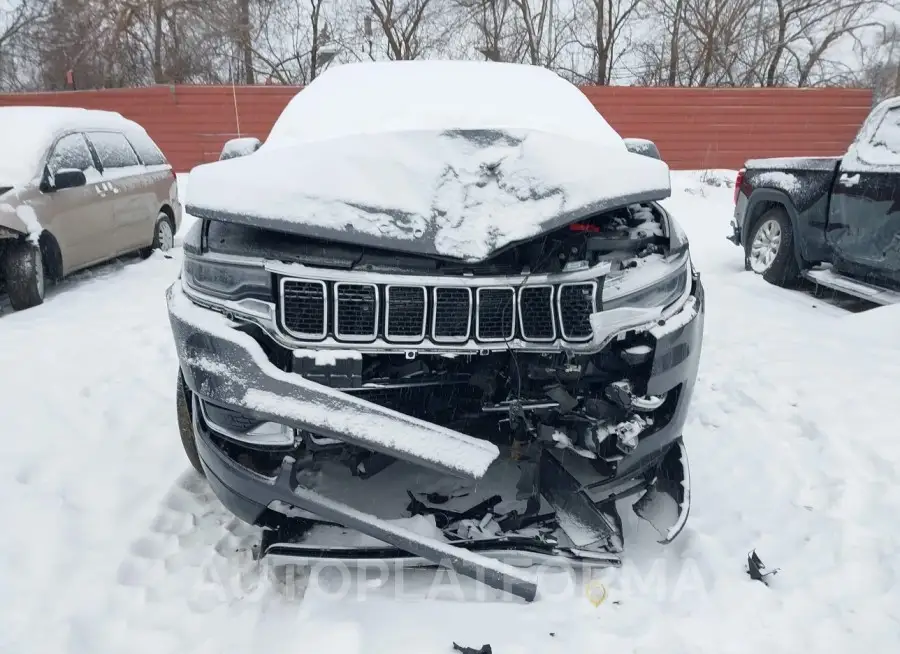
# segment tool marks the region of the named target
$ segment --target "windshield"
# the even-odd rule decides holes
[[[0,187],[11,187],[27,183],[37,176],[41,160],[53,137],[53,130],[43,129],[40,121],[36,121],[34,116],[18,108],[2,108],[0,112],[0,171]]]
[[[578,88],[548,70],[533,66],[487,62],[443,61],[406,61],[346,64],[327,71],[294,97],[277,120],[263,148],[298,142],[316,141],[353,135],[405,131],[511,129],[535,130],[573,137],[578,140],[600,142],[603,146],[626,150],[623,141]]]

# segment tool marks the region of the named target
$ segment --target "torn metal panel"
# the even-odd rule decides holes
[[[577,479],[568,472],[556,453],[551,450],[544,450],[540,460],[540,487],[542,496],[556,512],[559,525],[574,544],[579,547],[602,545],[618,552],[622,545],[622,529],[613,501],[598,505],[592,500]]]

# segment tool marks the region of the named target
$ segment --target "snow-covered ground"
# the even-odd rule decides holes
[[[491,593],[478,600],[479,586],[462,583],[468,599],[461,601],[453,587],[433,584],[449,577],[424,571],[368,582],[327,573],[311,583],[302,599],[276,590],[269,574],[248,559],[256,532],[230,517],[188,465],[178,440],[174,410],[175,359],[163,294],[177,274],[180,255],[114,263],[77,276],[51,292],[43,307],[0,316],[0,630],[0,652],[152,654],[210,652],[450,653],[453,641],[476,648],[489,642],[497,654],[568,652],[900,652],[900,522],[900,441],[893,412],[900,389],[899,310],[892,306],[855,314],[806,294],[774,288],[743,269],[740,251],[726,240],[732,189],[704,184],[697,173],[673,173],[675,192],[667,203],[691,237],[693,255],[707,288],[708,310],[700,376],[686,432],[694,492],[689,527],[670,547],[655,544],[653,528],[624,511],[627,561],[622,569],[601,572],[608,598],[597,607],[588,599],[584,580],[558,574],[543,574],[543,597],[529,606]],[[768,587],[747,577],[745,556],[754,547],[768,566],[781,568]]]

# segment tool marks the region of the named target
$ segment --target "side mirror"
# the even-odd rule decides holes
[[[44,175],[41,181],[40,188],[41,192],[51,192],[65,189],[78,187],[86,185],[86,177],[83,171],[75,169],[60,169],[54,174],[50,174],[49,169],[45,169]]]
[[[256,137],[233,138],[225,143],[219,158],[219,161],[244,156],[251,154],[260,148],[263,143]]]
[[[634,138],[625,138],[624,141],[628,151],[637,154],[661,160],[661,156],[656,144],[652,141],[646,139]]]

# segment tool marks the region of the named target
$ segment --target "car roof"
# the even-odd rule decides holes
[[[117,112],[70,107],[38,106],[0,106],[0,151],[4,152],[0,160],[0,185],[25,183],[35,175],[44,154],[60,134],[71,131],[106,129],[130,133],[145,131],[139,124],[126,118]]]
[[[128,119],[117,112],[73,107],[35,106],[8,106],[0,108],[0,122],[7,125],[16,124],[16,126],[33,130],[40,130],[46,133],[56,133],[67,130],[106,128],[115,129],[126,129],[139,126],[135,122]]]

